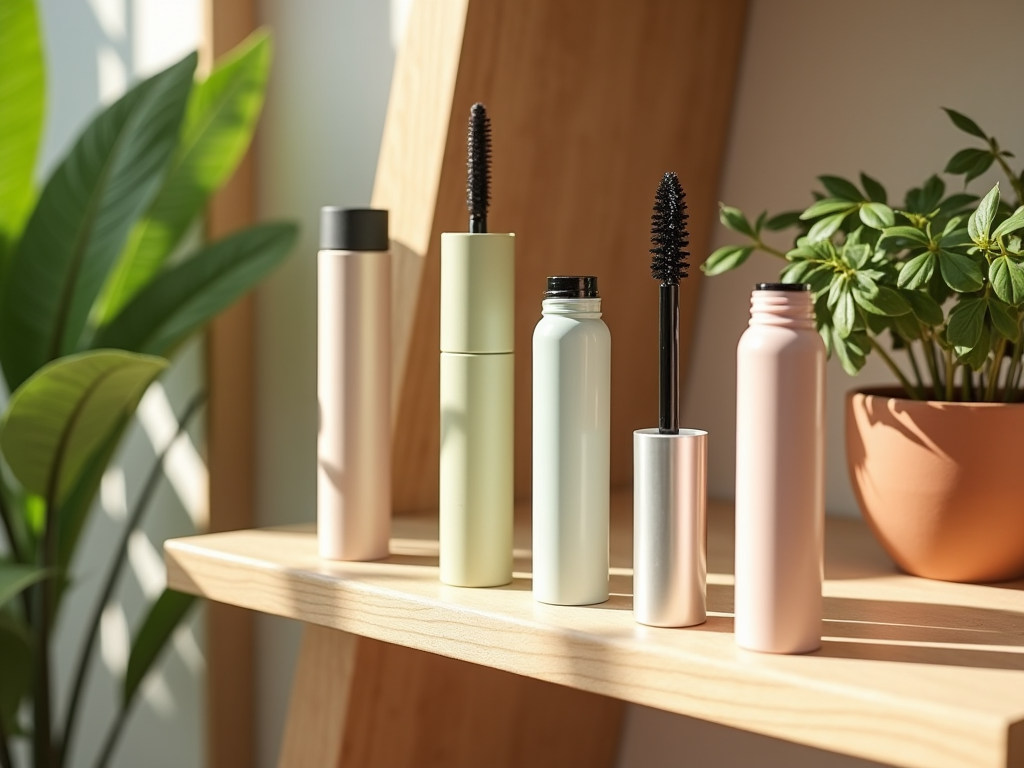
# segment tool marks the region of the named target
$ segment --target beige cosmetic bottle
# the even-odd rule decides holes
[[[737,422],[735,616],[736,643],[742,648],[769,653],[801,653],[816,650],[821,644],[824,504],[824,403],[825,347],[815,327],[813,301],[808,286],[801,284],[759,284],[752,295],[750,325],[741,338],[737,352]]]
[[[320,250],[318,256],[318,350],[317,371],[319,422],[317,449],[317,512],[320,557],[335,560],[373,561],[388,556],[391,514],[391,313],[390,309],[391,265],[388,236],[388,211],[326,207],[321,210]]]

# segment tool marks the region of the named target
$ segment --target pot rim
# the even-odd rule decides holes
[[[1012,403],[996,402],[986,402],[951,400],[938,400],[934,399],[916,400],[906,397],[903,387],[888,385],[870,385],[864,387],[848,390],[846,394],[847,401],[852,401],[854,397],[860,395],[869,398],[880,398],[888,401],[897,400],[912,406],[972,407],[976,408],[1009,407],[1024,408],[1024,400]]]

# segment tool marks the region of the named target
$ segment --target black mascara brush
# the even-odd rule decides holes
[[[652,218],[651,239],[653,245],[651,269],[653,278],[660,281],[660,362],[659,387],[659,433],[676,435],[679,431],[678,332],[679,307],[678,290],[679,279],[688,277],[688,239],[685,194],[675,173],[669,172],[662,177],[656,195]]]
[[[490,199],[491,128],[485,105],[478,102],[471,107],[468,132],[467,191],[467,203],[469,214],[469,233],[487,233],[487,215]]]

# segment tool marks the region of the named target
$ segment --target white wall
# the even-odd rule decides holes
[[[966,112],[1009,145],[1024,134],[1024,106],[1019,97],[1017,53],[1001,30],[1024,29],[1024,4],[1014,0],[866,0],[854,6],[808,0],[752,0],[746,51],[741,73],[720,198],[751,212],[804,207],[816,174],[869,172],[898,195],[942,168],[953,151],[968,144],[938,109],[946,105]],[[317,208],[322,204],[363,205],[369,202],[393,59],[391,27],[399,27],[405,2],[394,8],[379,0],[307,1],[261,0],[261,18],[275,27],[277,54],[260,145],[262,215],[298,217],[305,227],[297,254],[259,292],[259,520],[262,525],[315,519],[315,246]],[[710,492],[717,497],[733,496],[735,344],[746,323],[750,286],[777,276],[777,265],[766,257],[755,257],[741,272],[705,281],[685,409],[688,425],[710,430]],[[634,706],[630,712],[618,768],[777,766],[851,768],[865,763]],[[260,765],[275,763],[299,628],[267,617],[260,622]],[[843,463],[841,420],[843,392],[855,384],[888,380],[886,370],[874,359],[855,383],[833,364],[829,373],[828,505],[835,513],[856,514]],[[987,30],[989,44],[968,44],[968,35],[980,36]],[[974,184],[980,190],[995,177],[991,175]],[[714,245],[732,242],[724,232]]]
[[[111,103],[139,78],[152,74],[196,48],[199,39],[201,0],[40,0],[48,86],[46,125],[38,179],[42,182],[101,104]],[[129,638],[147,605],[165,586],[161,550],[162,540],[195,532],[195,520],[205,517],[205,468],[196,447],[203,444],[203,422],[199,418],[188,439],[178,444],[169,460],[174,483],[163,482],[152,501],[143,534],[133,537],[118,599],[107,612],[80,717],[71,766],[91,765],[118,703]],[[147,395],[140,410],[141,422],[132,424],[120,451],[104,479],[101,498],[82,537],[78,556],[72,567],[73,589],[65,603],[57,632],[55,652],[59,690],[66,694],[87,617],[100,587],[127,510],[132,508],[168,429],[174,431],[173,413],[180,414],[203,381],[201,345],[193,344],[179,355],[175,365]],[[176,632],[169,650],[141,692],[112,764],[124,768],[195,768],[202,765],[205,713],[202,611],[198,611]]]

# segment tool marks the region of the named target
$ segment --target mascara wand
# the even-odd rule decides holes
[[[487,233],[487,215],[490,199],[491,128],[485,105],[478,102],[471,107],[468,130],[467,193],[467,203],[469,214],[469,233]]]
[[[667,171],[662,178],[656,193],[651,230],[652,277],[660,281],[660,319],[659,434],[679,434],[678,332],[679,309],[678,284],[680,279],[688,276],[688,239],[685,194],[675,173]]]

